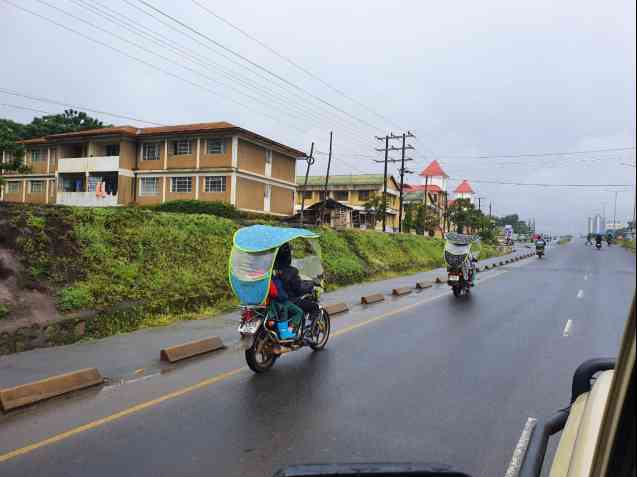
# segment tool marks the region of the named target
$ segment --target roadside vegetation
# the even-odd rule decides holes
[[[635,240],[621,240],[620,242],[621,246],[625,248],[634,254],[636,253],[636,249]]]
[[[145,208],[80,208],[15,204],[1,204],[0,219],[6,231],[0,245],[15,251],[24,266],[25,274],[24,281],[37,282],[39,287],[47,290],[55,297],[58,310],[64,314],[72,314],[82,310],[113,310],[99,317],[99,322],[90,327],[88,335],[98,337],[129,331],[142,327],[167,324],[180,319],[194,319],[223,311],[236,304],[227,280],[227,261],[231,248],[233,235],[240,225],[237,221],[207,213],[162,212]],[[327,282],[330,289],[350,284],[432,269],[443,265],[443,240],[408,234],[385,234],[380,232],[353,230],[337,231],[323,227],[320,239]],[[481,248],[481,259],[496,255],[496,247],[484,244]]]

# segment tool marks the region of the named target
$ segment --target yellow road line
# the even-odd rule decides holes
[[[104,417],[55,435],[51,437],[0,455],[0,463],[8,461],[19,456],[27,454],[38,449],[64,440],[87,431],[94,429],[165,402],[190,393],[197,390],[231,378],[249,369],[244,366],[217,375],[194,384],[145,402],[133,406],[111,415]],[[346,327],[332,333],[332,337],[340,336],[359,328],[406,311],[450,294],[446,292],[396,309],[366,320]],[[502,271],[480,280],[485,281],[507,272]]]

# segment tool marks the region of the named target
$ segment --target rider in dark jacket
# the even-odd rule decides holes
[[[310,281],[305,281],[301,279],[298,269],[291,265],[292,259],[292,253],[290,245],[286,243],[278,251],[274,266],[275,272],[280,279],[288,295],[290,301],[299,307],[306,313],[314,314],[319,311],[318,304],[313,300],[301,298],[302,296],[312,292],[314,284]]]

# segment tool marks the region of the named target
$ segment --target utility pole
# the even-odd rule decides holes
[[[305,195],[305,191],[307,187],[309,176],[310,167],[314,164],[315,160],[313,156],[314,146],[314,142],[312,142],[309,156],[306,157],[307,166],[306,170],[305,179],[303,187],[301,191],[301,201],[300,222],[300,226],[303,227],[304,223],[304,213]]]
[[[492,217],[492,201],[490,201],[489,204],[489,219],[493,218]]]
[[[618,191],[615,191],[614,204],[613,223],[613,229],[616,230],[617,216],[617,205]]]
[[[405,159],[406,145],[406,138],[407,136],[404,132],[402,135],[402,150],[401,157],[400,180],[399,203],[399,232],[403,232],[402,231],[403,202],[404,175],[412,172],[405,169],[405,161],[409,161],[413,160],[409,158]]]
[[[384,176],[383,199],[383,216],[382,221],[383,233],[386,229],[387,203],[387,187],[388,165],[389,162],[394,163],[400,160],[389,158],[389,151],[402,151],[402,158],[400,161],[402,165],[401,170],[404,170],[404,162],[412,160],[411,158],[405,158],[404,155],[406,150],[411,150],[415,149],[413,146],[405,144],[405,139],[415,137],[409,130],[406,134],[400,135],[395,135],[392,133],[383,137],[375,137],[377,140],[385,142],[385,147],[375,149],[379,152],[384,152],[384,161],[377,160],[374,162],[384,162]],[[401,148],[392,146],[389,146],[389,141],[403,138],[403,144]],[[399,228],[402,220],[402,216],[399,216]],[[402,185],[400,193],[402,200]]]
[[[324,188],[324,199],[322,202],[320,209],[320,223],[322,226],[324,215],[324,207],[326,202],[328,198],[328,186],[330,170],[332,157],[333,135],[333,131],[330,131],[329,148],[328,159],[328,163],[325,181]]]

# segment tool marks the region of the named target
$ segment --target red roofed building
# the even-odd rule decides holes
[[[474,200],[475,193],[468,181],[465,178],[456,188],[454,191],[454,200],[461,199],[469,199],[472,204]]]
[[[404,187],[405,197],[405,203],[411,206],[412,214],[414,205],[426,205],[427,209],[438,215],[440,219],[440,226],[433,232],[440,237],[444,233],[447,202],[447,194],[448,176],[442,168],[437,160],[433,160],[418,174],[421,178],[421,184],[415,185],[407,185]]]

